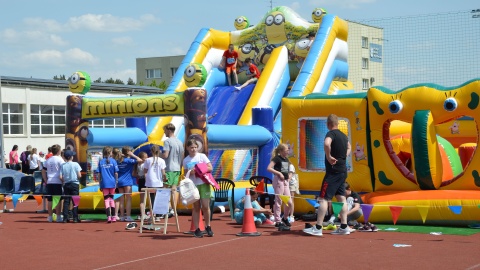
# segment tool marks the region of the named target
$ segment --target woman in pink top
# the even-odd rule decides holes
[[[18,171],[22,169],[21,168],[19,164],[18,147],[18,145],[14,145],[11,152],[9,154],[9,161],[10,169]]]

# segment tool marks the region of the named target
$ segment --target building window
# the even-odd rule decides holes
[[[368,38],[366,37],[362,37],[362,48],[367,48],[368,50]]]
[[[171,76],[173,77],[177,71],[178,69],[178,67],[174,68],[171,68]]]
[[[23,113],[23,104],[13,104],[3,103],[2,106],[3,128],[3,134],[24,134],[23,129],[24,124]]]
[[[162,74],[161,69],[147,69],[146,72],[146,77],[147,79],[151,79],[162,78]]]
[[[369,62],[368,58],[362,58],[362,69],[368,69],[369,63]]]
[[[31,105],[31,111],[30,109],[31,119],[31,134],[65,134],[65,127],[66,123],[65,118],[66,117],[65,110],[65,106],[39,105]]]
[[[89,121],[89,125],[90,127],[99,128],[124,128],[125,126],[125,122],[124,118],[111,118],[107,119],[104,119]]]
[[[369,88],[369,79],[362,79],[362,89],[364,90],[368,90]]]

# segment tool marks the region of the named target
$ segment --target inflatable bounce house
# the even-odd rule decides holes
[[[299,174],[302,197],[295,198],[295,211],[308,212],[314,209],[305,199],[313,198],[318,193],[324,173],[323,139],[326,132],[326,117],[333,112],[342,119],[340,129],[347,134],[354,150],[350,159],[348,181],[354,190],[363,194],[365,205],[371,206],[370,221],[392,223],[392,208],[404,210],[393,219],[406,223],[423,223],[462,224],[478,219],[480,215],[480,177],[475,165],[480,163],[475,151],[478,135],[478,125],[474,119],[478,109],[480,81],[474,80],[452,89],[434,85],[414,85],[396,92],[380,87],[371,89],[365,93],[354,93],[354,87],[348,79],[348,31],[347,22],[319,8],[313,10],[310,23],[287,7],[276,7],[266,13],[257,24],[252,26],[245,16],[234,19],[235,30],[226,32],[213,29],[201,29],[192,44],[164,95],[103,98],[86,96],[90,82],[87,73],[77,71],[70,79],[70,89],[77,94],[68,97],[66,145],[78,153],[76,160],[87,169],[88,149],[106,146],[121,147],[127,145],[136,148],[162,143],[164,139],[163,126],[172,122],[176,127],[176,136],[183,140],[194,138],[202,145],[200,151],[208,155],[214,167],[213,175],[217,178],[227,178],[236,181],[235,198],[243,196],[250,177],[258,175],[273,178],[266,170],[273,148],[280,142],[288,143],[293,151],[290,159]],[[249,57],[259,68],[262,74],[256,84],[251,84],[239,91],[229,84],[221,64],[223,54],[232,43],[238,53],[237,71],[240,84],[247,80],[248,71],[243,62]],[[127,128],[88,128],[88,120],[105,118],[125,116]],[[97,186],[93,185],[82,190],[81,208],[101,207],[102,200]],[[145,116],[152,117],[146,125]]]

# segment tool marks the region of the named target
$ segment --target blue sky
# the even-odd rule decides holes
[[[162,1],[140,0],[134,1],[118,0],[114,1],[106,0],[99,1],[85,0],[78,2],[51,0],[34,1],[28,0],[0,0],[0,75],[5,76],[28,77],[50,79],[55,75],[70,75],[77,70],[83,70],[89,73],[94,80],[100,77],[104,80],[111,77],[121,79],[125,82],[130,77],[135,80],[135,58],[177,55],[184,54],[201,28],[207,27],[225,31],[235,30],[233,24],[235,17],[246,16],[252,24],[256,24],[270,8],[270,1],[260,0],[227,1],[223,0],[195,1]],[[273,6],[289,6],[305,19],[310,20],[312,10],[317,7],[323,7],[330,13],[349,20],[357,20],[429,14],[470,10],[480,8],[478,0],[445,1],[427,0],[353,0],[333,1],[329,0],[285,1],[273,1]]]

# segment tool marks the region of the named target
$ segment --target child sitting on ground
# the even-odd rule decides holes
[[[270,220],[270,216],[272,216],[272,213],[270,209],[266,209],[260,206],[257,200],[258,194],[254,189],[250,189],[251,203],[254,216],[254,220],[256,227],[262,224],[269,225],[274,225],[274,222]],[[235,220],[238,224],[243,224],[244,209],[245,197],[241,198],[236,204],[234,216]]]

